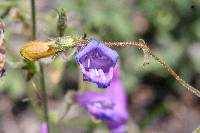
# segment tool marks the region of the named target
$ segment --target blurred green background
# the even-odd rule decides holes
[[[136,41],[140,38],[144,39],[148,45],[184,79],[196,88],[200,88],[200,0],[57,0],[36,0],[37,14],[37,36],[38,40],[46,40],[58,36],[58,33],[56,29],[57,15],[56,9],[65,8],[67,16],[67,27],[65,35],[70,35],[77,36],[87,32],[88,39],[94,37],[100,40],[115,41]],[[192,132],[200,123],[200,103],[199,99],[184,88],[159,64],[150,58],[150,64],[144,67],[142,66],[143,62],[143,55],[142,50],[134,47],[115,48],[119,52],[121,68],[121,78],[127,92],[129,101],[130,123],[130,129],[135,132],[154,133],[185,133]],[[0,132],[5,130],[6,124],[4,114],[10,110],[14,120],[18,119],[21,120],[21,127],[25,121],[34,121],[26,118],[29,113],[32,112],[29,102],[23,102],[32,92],[33,88],[31,82],[26,82],[26,71],[17,66],[24,60],[19,53],[19,48],[31,39],[31,28],[30,1],[26,0],[0,0],[0,16],[6,24],[5,35],[5,41],[7,61],[6,68],[6,75],[0,79]],[[45,63],[45,77],[48,91],[50,108],[54,108],[62,103],[65,96],[70,90],[77,90],[78,86],[78,66],[74,60],[66,63],[63,59],[59,58],[50,63]],[[36,123],[35,127],[31,133],[38,131],[38,126]],[[79,132],[68,128],[67,132]],[[37,75],[34,82],[38,83]],[[20,122],[15,124],[19,126]],[[24,129],[25,133],[29,133]],[[34,118],[34,112],[32,117]]]

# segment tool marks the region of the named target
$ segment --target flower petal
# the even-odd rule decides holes
[[[113,69],[112,68],[113,74],[114,72],[113,77],[109,87],[107,88],[106,89],[104,93],[97,92],[93,91],[89,91],[83,92],[77,96],[77,100],[80,104],[83,107],[93,116],[96,118],[101,120],[107,124],[112,133],[123,133],[126,129],[126,123],[128,119],[127,103],[127,99],[125,91],[122,84],[121,83],[119,77],[118,67],[116,66],[113,71]],[[101,75],[101,72],[98,73]]]
[[[103,93],[92,91],[88,91],[83,93],[82,93],[76,96],[76,98],[75,98],[77,102],[79,102],[82,107],[86,110],[93,116],[98,119],[103,120],[103,121],[112,119],[112,110],[113,104],[111,100],[110,102],[110,99]],[[104,110],[107,108],[107,111]]]
[[[85,77],[84,79],[87,81],[97,83],[98,87],[101,88],[105,88],[109,85],[112,78],[113,72],[113,68],[116,64],[118,57],[118,56],[117,52],[111,49],[102,43],[94,39],[92,39],[87,46],[80,51],[76,56],[76,59],[77,61],[80,65],[82,71]]]

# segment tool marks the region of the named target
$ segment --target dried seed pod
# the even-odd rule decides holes
[[[24,46],[20,49],[20,54],[25,58],[28,60],[32,61],[36,61],[36,60],[50,56],[56,54],[56,49],[52,47],[49,46],[55,43],[55,41],[49,41],[45,42],[39,41],[33,41],[31,42],[30,42]]]
[[[2,77],[5,71],[5,67],[4,69],[5,65],[6,56],[5,53],[5,48],[3,44],[4,36],[4,28],[5,26],[3,22],[0,22],[0,77]]]
[[[149,62],[150,59],[150,56],[147,48],[142,48],[144,56],[144,61],[143,65],[149,64],[150,60]]]
[[[149,49],[146,45],[145,41],[143,39],[139,39],[139,43],[143,45],[142,48],[144,56],[144,61],[143,66],[147,64],[149,64],[150,60],[149,62],[150,58]]]
[[[4,69],[5,65],[5,57],[6,59],[5,54],[5,49],[3,45],[1,45],[0,48],[0,77],[2,77],[5,71],[5,67]]]

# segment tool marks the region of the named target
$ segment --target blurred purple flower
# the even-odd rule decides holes
[[[113,76],[113,69],[117,61],[118,57],[118,56],[117,52],[104,45],[103,43],[98,41],[94,39],[92,39],[87,46],[80,51],[76,56],[76,59],[79,64],[84,75],[84,80],[92,82],[97,83],[98,87],[101,88],[106,88],[110,83]]]
[[[119,74],[117,70],[115,68],[113,78],[111,82],[109,87],[106,89],[104,93],[92,91],[88,91],[84,92],[77,96],[76,95],[76,99],[85,110],[86,110],[93,116],[97,119],[99,119],[106,123],[111,131],[113,133],[124,133],[126,130],[126,123],[128,118],[127,103],[127,99],[124,88],[123,87],[119,79]]]
[[[43,122],[41,128],[41,133],[48,133],[48,129],[47,124],[46,122]]]

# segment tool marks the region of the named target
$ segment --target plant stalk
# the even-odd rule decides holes
[[[35,4],[35,0],[31,0],[31,10],[32,24],[32,40],[35,40],[36,38],[36,17]]]
[[[43,100],[44,115],[44,119],[47,124],[47,133],[50,133],[49,119],[48,112],[48,98],[45,86],[44,72],[42,63],[38,63],[40,64],[40,73],[41,89]],[[35,40],[36,38],[36,15],[35,0],[31,0],[31,7],[32,23],[32,40]]]
[[[187,88],[187,89],[198,97],[200,97],[200,90],[194,87],[189,84],[178,75],[176,73],[169,65],[162,60],[159,56],[154,53],[147,47],[149,49],[148,52],[154,59],[158,62],[172,75],[183,87]]]

